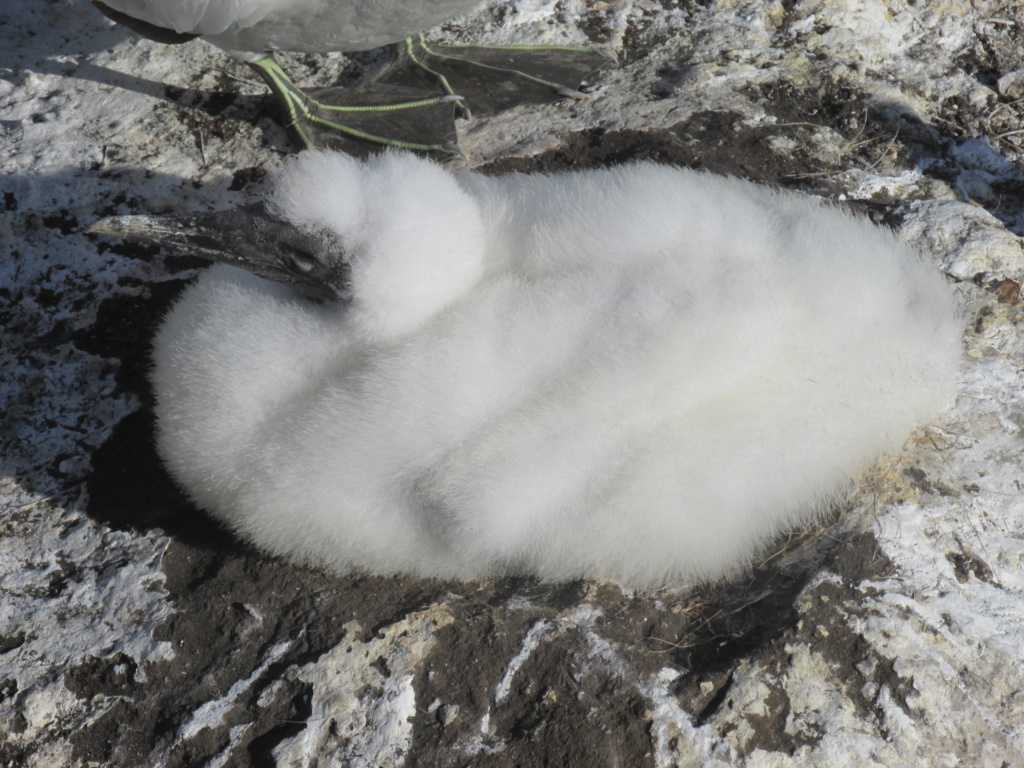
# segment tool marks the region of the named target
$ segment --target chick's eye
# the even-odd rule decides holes
[[[307,254],[297,252],[290,255],[293,267],[298,271],[304,273],[308,273],[312,272],[315,266],[314,260]]]

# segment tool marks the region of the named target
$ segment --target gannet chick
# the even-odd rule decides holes
[[[575,88],[583,78],[608,62],[610,55],[592,49],[561,46],[451,46],[427,44],[420,32],[474,9],[482,0],[201,0],[90,0],[102,13],[142,35],[163,43],[181,43],[200,37],[250,65],[281,102],[289,125],[305,147],[352,147],[352,140],[426,151],[458,151],[451,102],[461,102],[463,88],[473,97],[473,108],[499,108],[518,101],[567,97],[584,98]],[[274,50],[314,53],[361,51],[404,40],[404,55],[415,70],[434,79],[441,93],[394,88],[379,95],[365,90],[352,94],[348,88],[319,89],[315,97],[297,87],[273,57]],[[554,81],[564,78],[572,87]]]
[[[160,456],[195,502],[267,552],[332,569],[459,578],[526,572],[552,581],[595,576],[642,588],[715,579],[741,568],[781,531],[812,522],[876,453],[900,446],[914,426],[935,415],[953,391],[959,363],[961,324],[951,291],[941,275],[887,231],[820,201],[706,173],[647,164],[556,175],[457,176],[422,158],[392,152],[363,163],[339,154],[306,152],[283,167],[263,212],[191,218],[170,241],[173,224],[115,218],[98,229],[186,246],[283,282],[272,282],[232,266],[216,265],[187,290],[156,336],[153,373]],[[289,282],[322,299],[319,303],[292,289]]]

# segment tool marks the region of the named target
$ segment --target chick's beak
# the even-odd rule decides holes
[[[230,210],[200,213],[183,216],[114,216],[97,221],[87,228],[86,233],[116,236],[126,240],[153,244],[217,262],[243,268],[262,278],[288,284],[307,297],[322,301],[342,299],[346,264],[327,235],[303,230],[268,213],[262,205]]]

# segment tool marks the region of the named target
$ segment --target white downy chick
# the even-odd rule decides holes
[[[453,176],[432,162],[406,154],[387,154],[363,163],[335,153],[307,153],[287,163],[269,200],[271,213],[320,243],[316,257],[339,284],[317,295],[341,298],[319,304],[287,287],[222,264],[202,275],[173,310],[154,342],[159,450],[172,474],[199,505],[269,553],[337,570],[463,578],[527,572],[551,580],[596,576],[643,588],[715,579],[740,569],[780,532],[812,522],[878,452],[898,448],[915,426],[935,415],[954,391],[961,350],[961,321],[946,280],[891,233],[823,202],[705,173],[646,164],[555,175]]]

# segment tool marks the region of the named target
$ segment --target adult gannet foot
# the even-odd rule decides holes
[[[249,63],[284,106],[287,122],[305,149],[341,149],[360,155],[368,143],[424,152],[460,153],[452,104],[466,116],[492,114],[521,103],[545,103],[564,98],[583,99],[588,97],[577,88],[586,77],[614,60],[609,53],[590,48],[562,46],[494,46],[431,44],[420,33],[399,44],[395,62],[374,78],[371,88],[327,88],[305,91],[297,87],[273,56],[266,54]]]
[[[395,65],[379,80],[425,87],[431,80],[446,93],[464,97],[459,106],[468,114],[491,114],[522,103],[544,103],[565,98],[581,100],[588,96],[578,89],[587,77],[616,60],[610,52],[586,47],[533,45],[492,46],[429,43],[422,33],[408,38],[400,46],[400,55]]]
[[[453,117],[453,105],[461,101],[461,96],[444,93],[435,95],[396,85],[367,88],[326,88],[304,91],[295,84],[271,54],[267,54],[249,63],[283,105],[288,126],[306,149],[340,149],[361,155],[368,143],[425,152],[459,153],[457,135]]]

